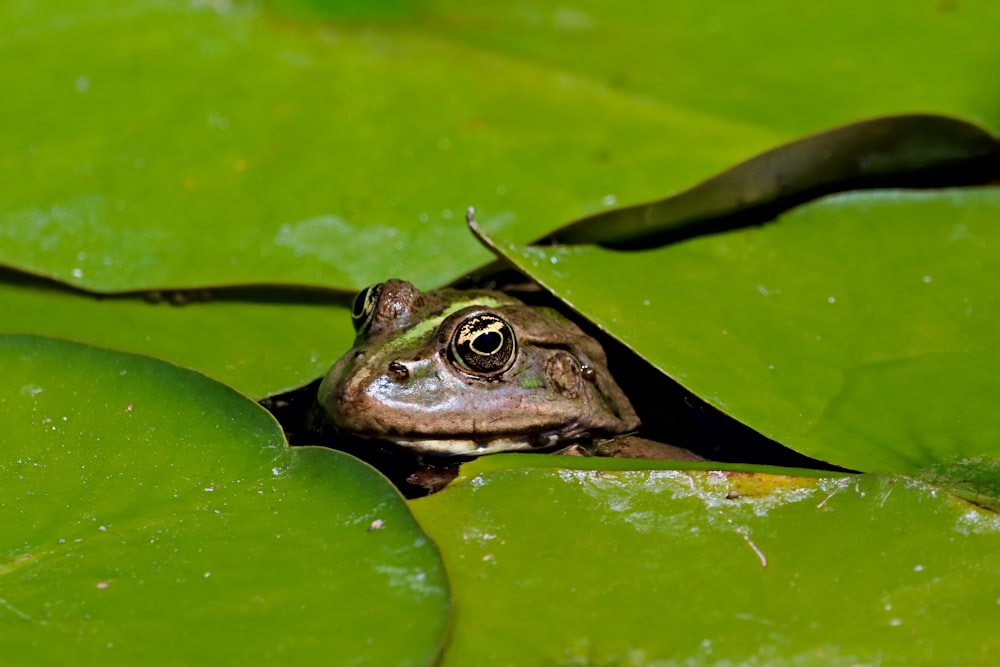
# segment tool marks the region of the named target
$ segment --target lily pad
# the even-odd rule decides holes
[[[602,84],[615,94],[631,96],[638,103],[693,113],[694,122],[687,131],[698,135],[698,118],[736,118],[745,124],[779,128],[787,139],[859,118],[918,110],[969,116],[1000,128],[1000,110],[993,73],[1000,64],[1000,48],[990,27],[1000,23],[1000,6],[990,0],[895,5],[852,0],[804,6],[793,0],[682,2],[647,3],[580,0],[571,4],[525,3],[501,7],[485,3],[462,3],[460,11],[455,0],[421,2],[423,24],[448,38]],[[638,176],[629,170],[621,181]],[[771,147],[759,144],[751,153]]]
[[[980,506],[1000,512],[1000,460],[993,458],[978,457],[970,459],[963,459],[933,466],[920,474],[920,478],[928,483],[947,488],[952,493]]]
[[[249,298],[236,298],[231,294],[217,294],[208,301],[176,306],[168,302],[152,303],[139,296],[105,299],[8,274],[0,282],[0,300],[6,305],[0,312],[0,331],[54,336],[156,357],[199,371],[257,400],[296,388],[321,376],[350,344],[354,337],[348,309],[325,299],[298,294],[299,302],[293,302],[291,293],[276,299],[259,292]]]
[[[428,665],[437,653],[447,620],[450,593],[436,548],[419,529],[399,494],[375,470],[349,457],[316,447],[290,450],[270,415],[232,390],[196,374],[159,361],[56,340],[27,336],[2,336],[0,342],[3,369],[0,466],[5,481],[0,507],[0,630],[6,663],[17,664],[193,664],[256,661],[391,665]]]
[[[403,276],[423,288],[443,285],[488,260],[488,255],[460,230],[461,210],[473,203],[510,239],[522,242],[616,203],[649,200],[690,185],[749,156],[811,131],[871,116],[921,109],[954,114],[999,127],[993,72],[1000,66],[1000,48],[988,27],[1000,21],[1000,9],[992,2],[934,3],[907,9],[857,0],[803,11],[801,5],[774,0],[750,6],[729,0],[687,6],[674,3],[628,7],[604,0],[563,7],[526,3],[473,6],[452,0],[429,3],[365,3],[138,0],[134,2],[53,0],[45,3],[9,2],[0,5],[1,59],[25,64],[0,71],[0,128],[0,263],[99,292],[259,283],[327,285],[353,290],[391,276]]]
[[[823,665],[987,664],[1000,646],[994,630],[1000,620],[997,592],[1000,582],[995,556],[1000,544],[1000,519],[993,513],[909,478],[875,475],[817,479],[759,474],[672,470],[586,470],[589,461],[552,468],[495,470],[496,464],[483,461],[465,466],[463,479],[437,495],[410,503],[422,524],[442,547],[456,596],[455,628],[443,665],[521,665],[718,664]]]
[[[993,403],[1000,390],[1000,363],[995,352],[1000,345],[1000,287],[993,277],[1000,266],[1000,188],[921,192],[878,191],[833,197],[800,208],[763,227],[704,237],[652,251],[625,253],[586,247],[524,247],[498,243],[498,251],[574,308],[709,403],[772,438],[808,456],[856,470],[912,472],[953,459],[1000,454],[1000,417]]]
[[[542,238],[537,244],[564,244],[595,243],[615,249],[651,248],[692,237],[765,222],[796,206],[828,194],[850,190],[984,185],[1000,178],[1000,141],[981,128],[952,117],[913,114],[872,119],[821,132],[760,154],[677,195],[659,201],[619,208],[577,221]]]
[[[296,19],[251,3],[134,2],[126,10],[113,0],[82,4],[65,0],[51,3],[7,3],[0,9],[1,57],[13,63],[32,52],[31,67],[5,68],[0,78],[8,102],[0,108],[0,125],[18,130],[0,136],[0,180],[7,184],[0,196],[0,263],[99,292],[237,284],[317,284],[352,289],[393,276],[406,276],[424,288],[439,285],[488,260],[488,255],[462,229],[462,210],[472,202],[496,211],[495,221],[523,240],[536,237],[557,221],[605,207],[607,154],[650,155],[647,138],[684,125],[689,116],[639,104],[583,80],[560,81],[560,74],[492,52],[441,41],[433,30],[410,29],[394,20],[381,25]],[[656,154],[658,163],[689,153],[714,168],[732,161],[741,135],[769,143],[771,132],[724,120],[705,119],[702,137],[682,139]],[[564,178],[567,159],[579,165],[573,178]]]

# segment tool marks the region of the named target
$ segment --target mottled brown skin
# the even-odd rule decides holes
[[[424,293],[405,281],[391,280],[383,283],[367,317],[358,325],[359,333],[354,346],[332,368],[321,384],[318,399],[329,420],[341,430],[362,436],[391,441],[418,451],[452,455],[476,455],[504,451],[547,448],[581,439],[609,436],[637,429],[639,422],[634,410],[607,370],[605,355],[599,343],[552,309],[530,307],[501,292],[444,290]],[[492,322],[503,320],[514,331],[516,350],[504,371],[487,376],[463,367],[452,344],[456,330],[472,317],[484,317]]]

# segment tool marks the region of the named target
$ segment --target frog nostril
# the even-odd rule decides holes
[[[388,371],[391,378],[392,379],[398,382],[404,381],[408,379],[410,374],[408,368],[401,362],[394,360],[388,364]]]

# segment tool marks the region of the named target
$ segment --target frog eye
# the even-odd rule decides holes
[[[382,291],[382,284],[380,283],[366,288],[358,293],[353,301],[351,317],[352,317],[352,323],[357,334],[361,335],[365,333],[371,325],[379,297]]]
[[[451,358],[461,369],[473,374],[491,377],[499,376],[513,365],[517,350],[517,342],[512,328],[503,318],[491,313],[478,313],[467,318],[460,323],[453,334],[449,350]]]

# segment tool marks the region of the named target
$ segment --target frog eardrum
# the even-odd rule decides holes
[[[444,290],[423,292],[403,280],[390,280],[363,290],[354,300],[352,318],[357,336],[353,348],[335,363],[321,383],[317,399],[328,420],[341,431],[367,438],[388,441],[420,452],[444,455],[477,455],[503,451],[547,448],[579,440],[604,437],[634,430],[639,424],[633,409],[607,370],[605,356],[600,344],[554,310],[530,307],[503,292]]]

